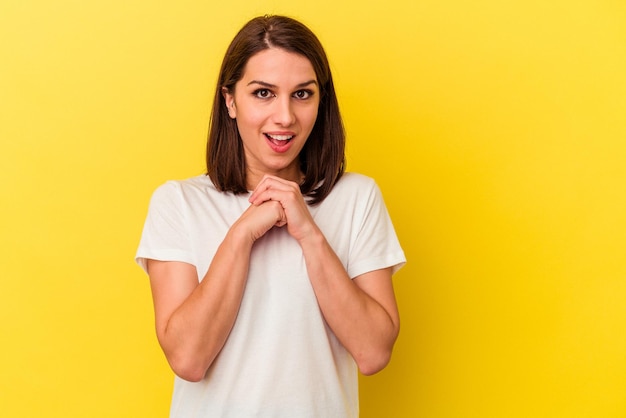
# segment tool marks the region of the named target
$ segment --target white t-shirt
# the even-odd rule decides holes
[[[280,417],[291,418],[320,417],[358,417],[358,377],[355,362],[330,329],[323,318],[309,280],[300,246],[288,233],[286,228],[274,227],[253,245],[246,288],[235,324],[223,348],[202,381],[193,383],[176,377],[170,416],[179,418],[204,417]],[[136,259],[145,270],[147,259],[185,262],[195,266],[200,280],[204,277],[214,254],[230,227],[249,206],[248,195],[237,195],[217,191],[208,176],[204,175],[181,181],[170,181],[158,188],[153,195]],[[315,221],[342,262],[351,279],[378,268],[393,267],[394,272],[404,264],[405,260],[380,192],[373,180],[359,174],[346,173],[323,202],[309,209]]]

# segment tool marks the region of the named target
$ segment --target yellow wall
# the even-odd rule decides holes
[[[404,327],[391,365],[377,376],[362,379],[362,417],[626,417],[626,3],[618,0],[476,0],[310,1],[267,0],[242,2],[115,0],[74,1],[4,0],[0,1],[0,409],[6,417],[166,417],[172,377],[155,341],[148,281],[132,260],[152,189],[165,180],[201,173],[208,111],[219,61],[232,35],[250,17],[271,11],[300,17],[318,33],[331,57],[349,135],[349,168],[378,178],[410,263],[395,277]]]

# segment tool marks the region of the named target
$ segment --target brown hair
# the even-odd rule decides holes
[[[330,192],[345,170],[345,133],[339,109],[328,61],[322,45],[312,31],[301,23],[291,18],[282,16],[263,16],[252,19],[237,34],[226,51],[219,75],[211,116],[206,156],[207,172],[214,184],[219,190],[238,194],[247,192],[246,183],[246,165],[244,151],[235,120],[229,117],[222,92],[224,88],[232,93],[236,84],[242,77],[248,60],[258,52],[271,48],[277,48],[304,56],[312,63],[320,88],[320,100],[317,119],[311,132],[299,156],[301,169],[305,177],[299,188],[310,204],[320,203]]]

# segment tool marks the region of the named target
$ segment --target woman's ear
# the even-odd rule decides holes
[[[222,95],[223,95],[229,116],[233,119],[236,119],[236,111],[234,99],[234,95],[230,93],[229,89],[225,87],[221,88]]]

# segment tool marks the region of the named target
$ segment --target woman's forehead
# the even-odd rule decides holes
[[[270,48],[259,52],[250,57],[245,67],[240,82],[247,84],[255,80],[274,85],[288,84],[297,85],[304,83],[308,83],[312,80],[317,83],[317,77],[314,69],[309,59],[302,55],[277,48]]]

